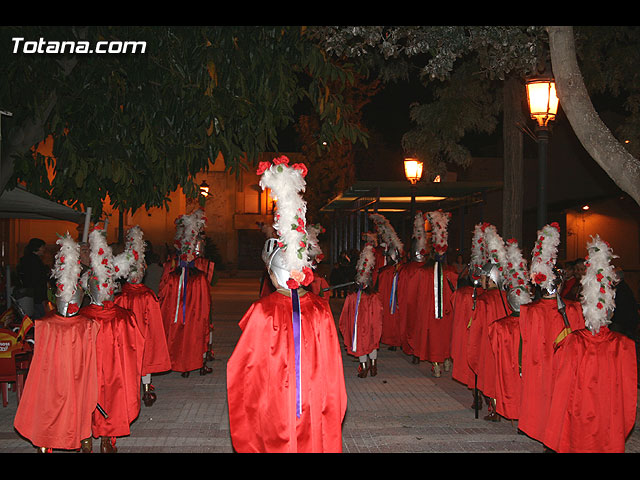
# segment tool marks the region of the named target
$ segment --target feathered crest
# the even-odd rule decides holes
[[[186,260],[189,255],[195,255],[195,249],[197,237],[204,231],[207,221],[204,210],[200,208],[194,211],[190,214],[186,214],[179,217],[175,220],[176,230],[174,241],[174,245],[178,251],[181,260]]]
[[[537,240],[532,255],[532,259],[530,271],[530,276],[533,283],[538,285],[543,288],[550,290],[556,277],[554,270],[556,262],[558,246],[560,242],[560,226],[555,222],[544,226],[537,234]]]
[[[370,244],[377,248],[378,245],[378,236],[376,233],[372,232],[364,232],[361,234],[361,238],[366,244]]]
[[[96,286],[96,294],[98,298],[93,299],[100,303],[112,297],[114,292],[114,278],[115,270],[113,260],[112,248],[107,244],[105,231],[96,227],[89,233],[90,258],[91,268],[83,276],[81,281],[85,290],[89,289],[89,283],[94,283]]]
[[[366,244],[360,254],[356,267],[356,282],[360,285],[367,285],[371,276],[372,271],[375,264],[375,258],[374,247],[370,244]]]
[[[601,327],[610,323],[610,316],[615,308],[615,289],[613,284],[618,278],[611,260],[619,257],[613,254],[611,247],[596,234],[587,245],[588,254],[585,260],[586,271],[581,280],[582,290],[580,299],[586,327],[594,334],[598,333]]]
[[[290,277],[288,284],[291,288],[296,288],[300,285],[308,285],[313,279],[313,273],[310,267],[312,263],[307,254],[308,240],[306,221],[306,203],[302,197],[306,187],[305,177],[307,173],[306,165],[300,163],[289,166],[289,158],[283,155],[274,159],[273,162],[260,162],[257,173],[261,178],[259,183],[263,190],[267,188],[271,189],[276,206],[273,226],[277,234],[278,244],[284,255],[284,261],[289,271]]]
[[[427,249],[427,241],[425,223],[425,218],[422,212],[420,211],[416,213],[414,221],[413,238],[417,239],[416,240],[416,251],[423,255],[426,255]]]
[[[378,233],[389,249],[396,248],[401,255],[404,250],[404,247],[395,230],[386,217],[382,215],[374,213],[370,213],[369,216],[373,221],[376,227]]]
[[[526,262],[523,257],[522,253],[515,239],[508,239],[506,249],[506,265],[503,271],[507,290],[514,290],[517,295],[522,298],[522,304],[528,303],[532,300],[527,286],[529,279]]]
[[[144,275],[145,271],[145,243],[143,239],[144,234],[140,227],[137,225],[128,230],[126,237],[124,251],[114,257],[114,261],[115,279],[124,278],[129,280],[134,283],[139,283]]]
[[[82,268],[80,260],[80,246],[71,237],[68,231],[65,235],[58,238],[56,242],[60,247],[55,257],[55,263],[52,271],[51,278],[55,278],[56,282],[57,290],[56,296],[60,297],[65,303],[70,301],[78,287]]]
[[[316,264],[322,261],[324,257],[322,250],[319,244],[318,236],[323,233],[325,233],[325,230],[320,223],[314,225],[309,225],[307,229],[307,240],[308,246],[307,253],[312,261],[316,263]]]
[[[485,231],[488,227],[492,227],[492,225],[486,222],[475,225],[472,239],[471,252],[471,257],[470,262],[472,271],[481,269],[490,259],[489,257],[485,239]]]
[[[448,246],[448,224],[451,217],[451,212],[444,212],[440,209],[435,211],[427,212],[425,216],[432,229],[432,244],[434,249],[437,254],[442,255],[446,253]]]
[[[495,226],[491,225],[486,227],[484,234],[485,246],[489,261],[497,265],[498,265],[501,275],[507,262],[506,257],[506,250],[504,242],[501,236],[499,235]]]

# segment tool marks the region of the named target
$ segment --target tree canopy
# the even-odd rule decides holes
[[[33,192],[99,209],[108,194],[113,207],[124,210],[167,206],[169,193],[181,187],[189,197],[198,193],[192,178],[221,153],[230,174],[252,166],[260,151],[278,151],[278,131],[294,123],[296,106],[303,102],[309,104],[319,120],[313,135],[329,143],[366,141],[366,136],[350,119],[351,106],[343,99],[342,88],[353,82],[355,69],[350,62],[337,62],[310,40],[304,27],[277,26],[169,27],[134,26],[46,27],[0,27],[0,51],[3,79],[0,85],[0,109],[11,112],[13,117],[3,117],[0,189],[11,188],[20,180]],[[126,41],[145,42],[145,50],[128,53],[78,53],[78,46],[85,41],[92,48],[105,41],[110,46]],[[34,154],[31,148],[49,135],[54,136],[54,160]],[[56,42],[75,42],[76,51],[56,49]],[[47,168],[56,173],[50,183]],[[33,53],[34,43],[40,41],[39,50]]]

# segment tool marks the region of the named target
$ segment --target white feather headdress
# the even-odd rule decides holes
[[[65,235],[58,238],[56,243],[61,246],[55,257],[55,262],[51,277],[56,279],[57,292],[56,296],[60,297],[65,303],[68,303],[79,286],[79,283],[82,267],[80,260],[80,246],[71,237],[68,231]]]
[[[530,277],[533,283],[538,285],[543,288],[550,290],[556,277],[554,271],[560,239],[560,226],[555,222],[547,225],[538,231],[536,243],[532,255],[532,259],[530,271]]]
[[[306,165],[300,163],[289,166],[289,159],[284,155],[274,159],[273,162],[260,162],[257,172],[261,177],[259,184],[264,189],[269,188],[276,203],[273,226],[279,239],[278,244],[284,255],[284,262],[289,272],[290,278],[287,283],[291,285],[290,288],[296,288],[300,285],[308,285],[313,279],[313,273],[311,269],[311,261],[307,255],[308,241],[306,222],[306,201],[301,197],[306,188],[305,178],[307,171]]]
[[[582,290],[580,299],[586,327],[594,334],[598,333],[601,327],[610,323],[610,316],[615,308],[615,289],[613,284],[618,278],[611,260],[619,256],[614,255],[611,247],[596,234],[587,245],[588,254],[585,260],[586,271],[581,280]]]
[[[423,255],[425,255],[427,251],[427,241],[425,223],[425,218],[422,212],[420,211],[416,213],[414,221],[413,238],[417,239],[416,240],[416,251]]]
[[[361,239],[366,243],[370,244],[377,248],[378,245],[378,236],[376,233],[370,232],[363,232],[361,235]]]
[[[486,227],[484,234],[485,245],[489,259],[494,264],[498,265],[501,276],[507,262],[506,257],[506,250],[504,242],[502,238],[498,233],[496,228],[493,224]]]
[[[107,244],[105,231],[96,227],[89,233],[90,257],[91,268],[82,277],[81,281],[84,289],[88,291],[90,282],[95,283],[97,298],[95,300],[100,303],[111,298],[114,293],[114,278],[115,270],[113,260],[112,248]]]
[[[307,239],[308,247],[307,252],[312,262],[318,263],[322,261],[324,257],[322,250],[319,243],[318,235],[324,233],[325,231],[321,224],[317,224],[313,225],[309,225],[307,228]]]
[[[356,267],[356,282],[361,285],[365,285],[368,284],[375,262],[374,246],[370,244],[366,244],[360,254]]]
[[[440,209],[435,211],[427,212],[425,216],[432,229],[432,244],[436,253],[442,255],[447,252],[448,244],[448,224],[451,216],[451,212],[444,212]]]
[[[188,255],[193,255],[195,251],[196,241],[197,237],[204,231],[207,221],[204,210],[200,208],[194,211],[190,214],[186,214],[179,217],[175,220],[176,232],[174,239],[174,245],[178,251],[181,259],[186,260]]]
[[[486,245],[485,236],[485,231],[487,227],[491,227],[491,224],[484,222],[475,225],[472,239],[471,250],[471,255],[470,262],[472,271],[480,269],[490,260],[489,257]]]
[[[131,280],[134,283],[138,283],[145,272],[145,243],[143,239],[144,233],[140,227],[137,225],[128,230],[126,237],[124,251],[118,255],[114,257],[114,261],[115,279],[122,278]]]
[[[382,215],[374,213],[370,213],[369,216],[373,221],[376,227],[378,233],[386,244],[388,248],[395,248],[402,254],[404,247],[395,230],[386,217]]]
[[[515,239],[508,239],[506,249],[506,265],[503,271],[507,290],[516,290],[516,294],[522,298],[522,304],[528,303],[532,300],[527,286],[529,281],[529,275],[527,270],[527,266],[517,242]]]

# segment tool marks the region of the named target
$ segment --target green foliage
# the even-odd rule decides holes
[[[294,108],[303,100],[307,101],[321,116],[318,136],[332,140],[362,141],[365,135],[336,112],[350,110],[338,92],[328,92],[328,82],[353,82],[349,68],[330,62],[316,45],[308,41],[303,28],[270,26],[176,27],[127,26],[109,27],[0,27],[0,44],[13,46],[11,38],[19,36],[29,40],[87,40],[92,45],[101,40],[146,41],[146,53],[112,54],[25,54],[2,50],[3,83],[0,89],[0,106],[14,113],[13,125],[20,126],[54,94],[56,101],[52,112],[44,121],[45,132],[54,135],[55,177],[49,185],[46,173],[47,159],[39,155],[34,160],[29,150],[16,157],[14,175],[9,185],[25,180],[30,191],[49,192],[54,199],[76,201],[99,212],[102,201],[108,195],[114,208],[134,211],[140,207],[166,207],[169,193],[181,187],[187,196],[196,198],[198,190],[193,179],[197,173],[207,169],[209,162],[222,153],[228,172],[233,174],[252,165],[261,151],[277,151],[277,131],[294,122]]]

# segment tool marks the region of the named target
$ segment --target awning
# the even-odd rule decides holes
[[[402,181],[359,181],[326,204],[321,210],[325,212],[342,210],[349,211],[357,211],[366,207],[380,211],[405,211],[410,209],[411,202],[412,188],[408,182]],[[438,208],[453,207],[472,200],[474,196],[501,189],[503,182],[419,182],[414,188],[416,208],[426,208],[425,205],[438,205]]]
[[[11,190],[5,190],[0,197],[0,218],[15,218],[34,219],[57,220],[69,221],[75,223],[83,223],[85,219],[85,213],[76,210],[56,202],[49,200],[26,191],[23,186],[18,186]]]

